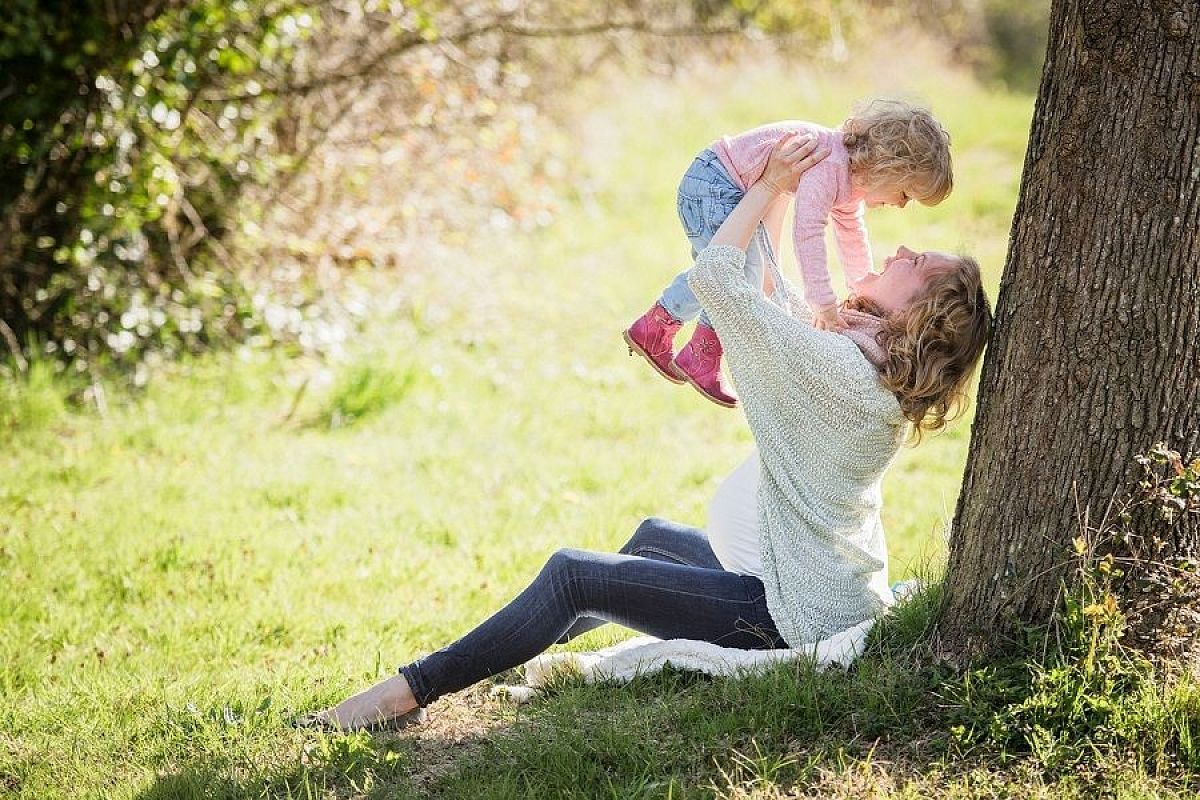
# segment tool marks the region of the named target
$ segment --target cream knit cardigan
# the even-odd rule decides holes
[[[869,586],[872,576],[887,566],[886,546],[880,517],[882,476],[902,443],[905,427],[897,399],[881,385],[878,372],[849,337],[813,329],[804,310],[789,304],[794,315],[760,295],[744,278],[745,253],[734,246],[714,246],[700,252],[688,281],[721,339],[744,412],[758,446],[761,469],[759,492],[760,541],[767,606],[782,638],[794,649],[812,644],[876,616],[886,604]]]

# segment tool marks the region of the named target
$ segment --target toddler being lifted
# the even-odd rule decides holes
[[[807,301],[814,314],[814,326],[827,331],[844,328],[828,272],[824,231],[830,220],[849,289],[871,269],[872,261],[863,215],[864,207],[890,205],[903,208],[911,199],[930,206],[940,203],[951,192],[953,183],[948,134],[927,110],[896,100],[873,100],[861,105],[840,127],[831,129],[810,122],[786,121],[765,125],[731,137],[722,137],[697,157],[683,177],[678,190],[678,212],[695,258],[762,172],[773,147],[781,138],[793,136],[815,138],[826,159],[803,174],[795,195],[793,242]],[[688,286],[686,269],[665,289],[656,303],[623,334],[630,350],[644,356],[662,376],[675,383],[689,382],[711,401],[730,408],[737,404],[736,395],[721,374],[722,345]],[[747,277],[753,286],[763,286],[765,258],[773,259],[772,240],[761,224],[744,262]],[[673,352],[673,339],[683,323],[700,316],[692,338],[676,357]],[[778,205],[767,218],[777,239],[785,208]]]

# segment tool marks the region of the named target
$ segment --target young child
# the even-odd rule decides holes
[[[863,217],[864,207],[903,206],[914,199],[932,207],[949,195],[953,184],[948,134],[927,110],[896,100],[872,100],[860,106],[839,128],[831,129],[803,121],[778,122],[719,139],[697,157],[680,182],[677,209],[695,259],[764,168],[770,151],[781,138],[796,135],[815,137],[830,155],[803,175],[796,190],[793,240],[806,300],[814,313],[814,325],[823,330],[844,329],[828,272],[824,232],[830,220],[847,283],[850,288],[871,269],[871,255]],[[735,407],[738,399],[721,374],[722,346],[689,287],[685,270],[664,290],[659,300],[623,334],[631,353],[641,354],[662,376],[675,383],[689,382],[708,399],[725,407]],[[763,286],[764,258],[774,258],[766,228],[761,225],[747,254],[745,271],[752,285]],[[700,315],[693,337],[675,357],[672,342],[682,324]],[[784,208],[778,207],[769,220],[777,242]]]

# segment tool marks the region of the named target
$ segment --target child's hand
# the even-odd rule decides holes
[[[848,327],[842,319],[836,306],[832,306],[828,308],[814,313],[813,322],[814,328],[824,331],[831,331],[835,332],[844,330]]]

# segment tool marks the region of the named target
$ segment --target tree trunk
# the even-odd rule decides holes
[[[1129,490],[1139,469],[1132,459],[1161,441],[1192,456],[1200,455],[1200,6],[1194,0],[1054,0],[1047,51],[991,341],[980,380],[978,407],[964,481],[952,529],[944,608],[939,628],[943,650],[960,657],[995,651],[1023,626],[1045,624],[1056,606],[1060,586],[1071,581],[1072,544],[1085,514],[1094,522]],[[1200,514],[1189,514],[1168,529],[1150,515],[1135,515],[1133,533],[1167,535],[1172,552],[1191,556],[1200,552]]]

